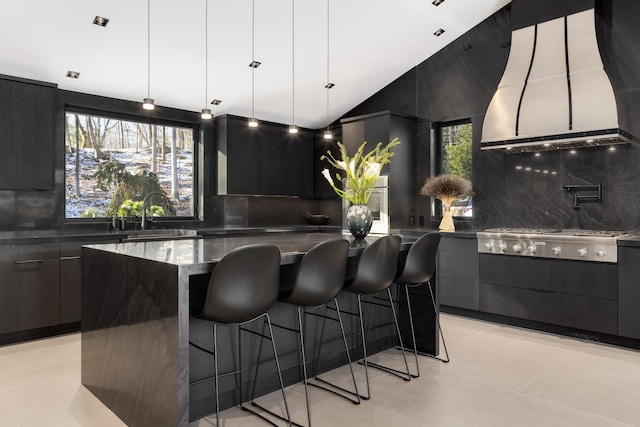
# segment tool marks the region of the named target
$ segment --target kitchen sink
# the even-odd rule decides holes
[[[187,229],[151,229],[149,230],[144,230],[128,231],[126,237],[122,238],[122,243],[127,242],[163,240],[192,239],[202,237],[197,234],[197,230]]]

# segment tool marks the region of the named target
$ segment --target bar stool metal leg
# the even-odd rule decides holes
[[[443,332],[441,326],[439,318],[439,311],[437,308],[432,287],[431,282],[429,281],[427,282],[429,291],[436,318],[436,322],[439,332],[441,338],[443,343],[443,347],[445,351],[445,359],[436,356],[426,355],[441,361],[444,363],[449,363],[450,360],[449,357]]]
[[[270,339],[272,345],[272,349],[274,353],[274,359],[276,366],[282,395],[285,407],[286,418],[266,408],[265,408],[254,400],[255,392],[255,387],[257,380],[260,363],[260,359],[262,350],[262,339],[260,343],[258,355],[258,361],[254,378],[250,400],[251,405],[257,407],[281,420],[286,421],[290,427],[294,425],[299,426],[298,424],[292,423],[288,404],[284,390],[284,384],[276,348],[270,316],[266,313],[261,316],[265,316],[265,323],[263,323],[262,333],[259,334],[250,330],[244,330]],[[272,425],[276,427],[279,426],[261,414],[241,404],[240,403],[240,408],[248,412],[250,412]],[[264,335],[264,329],[265,325],[268,326],[269,333],[268,337]]]
[[[416,342],[415,333],[415,329],[413,319],[412,311],[409,294],[408,287],[404,286],[405,290],[410,327],[412,340],[413,350],[415,360],[416,370],[416,374],[409,374],[414,378],[418,378],[420,375],[417,346]]]

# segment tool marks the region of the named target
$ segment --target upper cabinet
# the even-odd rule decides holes
[[[313,131],[301,128],[297,134],[289,134],[287,126],[271,123],[261,122],[258,128],[249,128],[245,118],[232,116],[223,116],[216,119],[214,126],[216,143],[218,153],[217,194],[270,195],[280,195],[309,197],[313,196]]]
[[[415,197],[416,191],[416,185],[417,149],[418,119],[411,117],[395,114],[388,111],[342,119],[342,141],[351,157],[365,140],[366,142],[365,153],[373,149],[379,141],[385,145],[395,138],[400,140],[401,144],[393,149],[395,154],[391,159],[391,163],[383,168],[382,175],[389,175],[389,214],[391,228],[399,228],[413,226],[411,219],[415,215],[416,203]],[[427,168],[428,164],[421,167]]]
[[[0,190],[53,190],[54,184],[54,104],[56,85],[0,75]]]

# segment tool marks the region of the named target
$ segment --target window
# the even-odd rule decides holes
[[[438,174],[453,174],[467,179],[472,181],[472,125],[470,120],[464,120],[453,122],[443,123],[437,126],[436,131],[437,144],[436,149],[436,170]],[[472,197],[466,197],[453,202],[451,208],[453,216],[464,217],[472,217],[473,213]],[[437,211],[442,213],[442,206],[438,206]]]
[[[147,213],[156,216],[195,217],[194,196],[194,128],[182,127],[172,124],[149,123],[110,117],[105,117],[77,112],[66,111],[65,152],[65,208],[66,218],[86,218],[124,216],[141,216],[143,196],[153,191],[161,191],[170,199],[172,207],[163,206],[159,197],[151,199],[151,207]]]

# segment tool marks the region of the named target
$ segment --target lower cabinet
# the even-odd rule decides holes
[[[504,255],[480,254],[480,311],[490,313],[562,326],[615,335],[617,331],[618,291],[618,270],[616,264],[510,256]]]
[[[59,270],[59,243],[49,244],[15,245],[0,245],[0,333],[9,333],[57,325],[60,317],[59,304],[60,299],[58,278]]]
[[[640,286],[638,282],[640,277],[640,247],[632,247],[618,246],[618,335],[636,339],[640,339],[640,311],[638,308],[640,304]]]
[[[477,238],[467,238],[447,237],[444,233],[438,248],[437,283],[440,304],[448,306],[473,310],[479,310],[479,292],[478,261]]]
[[[81,259],[80,257],[82,244],[75,242],[66,243],[60,243],[60,324],[79,322],[81,317]]]

